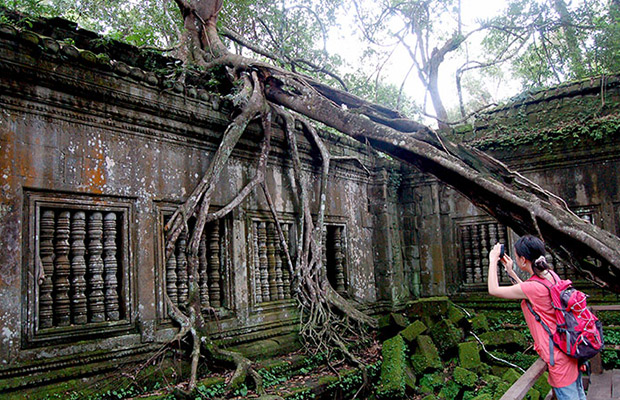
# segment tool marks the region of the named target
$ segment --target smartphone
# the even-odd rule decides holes
[[[500,251],[499,259],[503,258],[503,257],[505,254],[505,248],[504,244],[501,244]]]

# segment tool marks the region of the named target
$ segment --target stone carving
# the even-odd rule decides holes
[[[102,241],[103,233],[102,212],[94,212],[89,216],[88,235],[89,240],[88,247],[88,251],[90,255],[88,265],[89,277],[88,282],[90,290],[88,294],[88,302],[89,322],[101,322],[105,320],[104,295],[103,291],[104,283],[102,275],[104,270],[104,266],[102,257],[103,249]]]
[[[273,300],[277,300],[278,298],[277,282],[276,277],[276,231],[274,223],[269,222],[267,225],[267,255],[268,269],[267,267],[268,276],[270,299]]]
[[[258,242],[259,254],[260,276],[261,285],[262,301],[270,301],[269,289],[268,270],[267,241],[266,224],[263,222],[258,222]]]
[[[104,303],[106,316],[106,320],[117,321],[120,319],[119,308],[118,283],[117,274],[118,269],[117,258],[117,218],[115,212],[108,212],[104,218],[104,243],[103,247],[104,257],[104,286],[105,290]]]
[[[462,225],[459,229],[462,253],[463,279],[466,284],[486,284],[488,277],[488,255],[492,247],[498,242],[508,245],[507,241],[507,231],[505,226],[495,222],[485,222],[473,224]],[[503,269],[499,269],[499,279],[503,281],[507,281],[508,277]]]
[[[252,234],[253,242],[252,240],[253,262],[253,286],[255,295],[255,299],[256,303],[260,303],[263,301],[262,294],[260,258],[259,246],[258,233],[258,223],[254,222],[251,224],[252,228]]]
[[[345,288],[344,261],[344,257],[342,239],[343,227],[339,226],[333,227],[334,233],[333,237],[334,255],[335,285],[335,289],[339,294],[344,295],[345,293]]]
[[[216,221],[210,225],[211,229],[209,233],[208,254],[208,269],[209,291],[210,305],[215,308],[221,307],[220,264],[220,244],[219,221]]]
[[[69,295],[70,285],[69,277],[71,268],[69,258],[69,253],[70,247],[69,243],[70,231],[70,211],[63,211],[59,214],[55,234],[55,253],[56,257],[54,261],[55,266],[54,281],[54,321],[56,326],[66,326],[70,325],[71,321],[70,315],[71,311]]]
[[[40,280],[39,295],[39,328],[44,329],[53,327],[53,299],[52,295],[53,291],[54,259],[54,245],[55,215],[53,210],[46,210],[41,213],[40,230],[40,242],[39,247],[40,259],[43,276]]]
[[[72,288],[71,299],[72,308],[71,312],[72,316],[72,323],[78,325],[86,324],[88,320],[88,316],[86,292],[86,276],[87,270],[85,258],[86,249],[85,245],[86,229],[86,217],[85,212],[81,211],[73,212],[71,223],[71,284]]]
[[[210,307],[209,293],[208,278],[207,270],[208,266],[207,257],[207,239],[206,232],[203,232],[200,240],[199,247],[199,266],[198,271],[199,277],[198,281],[201,305],[201,309],[205,309]]]
[[[187,230],[184,229],[178,239],[176,247],[177,277],[177,286],[178,304],[185,304],[188,298],[189,288],[188,290],[187,254],[186,256],[187,248],[187,241],[188,235]]]
[[[176,271],[177,267],[177,262],[174,250],[166,261],[166,292],[170,300],[174,305],[178,304],[177,275]]]
[[[282,272],[284,299],[291,299],[291,280],[290,273],[288,265],[288,261],[284,252],[285,251],[281,251],[282,263],[283,267]],[[291,252],[290,245],[290,235],[289,224],[282,224],[282,228],[284,239],[287,244],[289,248],[289,253]]]

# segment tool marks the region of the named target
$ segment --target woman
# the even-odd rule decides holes
[[[528,308],[527,301],[531,304],[533,309],[551,330],[553,335],[556,328],[555,315],[548,289],[539,280],[544,279],[549,280],[548,287],[560,278],[550,270],[545,258],[545,250],[544,243],[538,238],[530,235],[526,235],[519,239],[514,246],[517,266],[523,271],[529,274],[530,278],[523,282],[513,270],[513,261],[508,255],[504,255],[500,261],[501,246],[499,243],[494,246],[489,255],[488,292],[493,296],[509,299],[522,299],[521,307],[531,334],[534,340],[534,348],[541,358],[547,363],[549,372],[549,384],[553,387],[557,400],[586,400],[577,359],[569,357],[554,346],[552,363],[550,362],[549,335]],[[502,262],[507,273],[516,284],[509,286],[499,286],[498,275],[498,261]]]

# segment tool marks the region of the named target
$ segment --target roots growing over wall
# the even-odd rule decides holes
[[[176,0],[185,21],[184,58],[203,67],[206,71],[225,70],[233,88],[239,88],[232,98],[239,111],[224,133],[221,143],[204,175],[184,204],[178,208],[166,226],[166,257],[170,256],[182,231],[187,228],[189,218],[196,217],[188,248],[189,300],[178,308],[167,298],[169,316],[181,326],[175,339],[189,336],[192,340],[192,370],[188,391],[195,388],[200,357],[204,354],[211,359],[235,365],[235,372],[229,386],[233,388],[250,376],[255,381],[258,393],[263,393],[261,381],[251,361],[236,353],[219,348],[208,336],[201,311],[197,285],[199,241],[207,222],[220,218],[237,207],[257,186],[261,186],[271,210],[280,242],[288,261],[287,266],[293,279],[293,289],[302,311],[301,333],[310,348],[319,352],[336,346],[354,363],[360,364],[342,339],[348,335],[363,335],[364,327],[376,325],[376,320],[357,310],[351,302],[338,294],[330,285],[321,259],[327,182],[331,162],[341,160],[331,156],[321,138],[306,117],[323,123],[438,177],[520,234],[530,232],[542,236],[556,253],[571,264],[598,276],[600,280],[617,291],[620,287],[616,278],[620,268],[620,240],[575,216],[562,200],[487,155],[445,140],[432,130],[393,111],[316,82],[310,78],[228,52],[220,40],[216,27],[217,15],[222,4],[220,0]],[[293,165],[298,208],[296,257],[294,262],[286,242],[264,177],[270,145],[272,118],[276,113],[283,121]],[[210,202],[220,174],[248,124],[260,117],[264,135],[256,175],[229,204],[216,212],[209,212]],[[301,126],[301,131],[318,150],[321,160],[318,204],[311,204],[308,192],[310,182],[302,171],[298,149],[296,124]],[[605,262],[597,265],[582,262],[588,255]]]

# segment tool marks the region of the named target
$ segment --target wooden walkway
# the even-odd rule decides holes
[[[605,371],[601,374],[592,374],[587,396],[587,400],[603,400],[620,399],[620,370],[616,369],[614,370]]]

